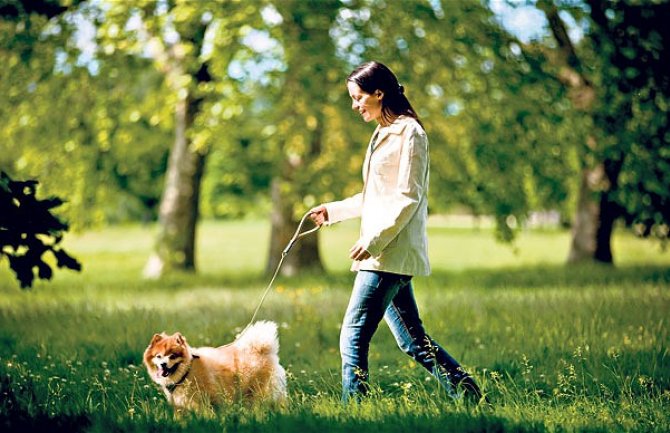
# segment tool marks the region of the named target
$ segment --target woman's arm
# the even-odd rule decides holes
[[[360,217],[362,204],[362,193],[357,194],[344,200],[327,203],[317,206],[310,211],[312,220],[317,224],[320,225],[324,224],[329,225],[345,220],[353,218]]]

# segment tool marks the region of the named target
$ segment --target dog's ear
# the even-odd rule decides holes
[[[180,333],[178,331],[175,335],[177,343],[182,346],[186,346],[186,340],[184,336]]]
[[[153,338],[152,339],[150,344],[154,344],[162,340],[163,339],[163,335],[161,334],[154,334]]]

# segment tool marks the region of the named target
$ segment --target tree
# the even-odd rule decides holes
[[[586,111],[592,119],[594,127],[584,141],[581,153],[583,170],[569,262],[594,261],[613,264],[611,240],[615,222],[622,217],[629,224],[637,224],[641,233],[667,239],[670,219],[670,180],[666,174],[670,163],[670,155],[664,151],[668,143],[668,110],[670,75],[667,71],[669,32],[663,18],[670,13],[670,4],[664,3],[619,1],[608,3],[589,1],[590,33],[578,49],[570,39],[556,4],[545,1],[538,4],[546,14],[558,47],[554,56],[561,68],[559,75],[571,91],[571,99],[576,110]],[[581,8],[566,8],[579,18],[585,14]]]
[[[668,240],[670,220],[670,154],[667,150],[670,143],[670,121],[667,114],[670,109],[670,75],[667,65],[670,60],[670,30],[665,19],[670,15],[670,2],[637,2],[625,0],[608,5],[600,2],[589,1],[591,19],[595,26],[593,36],[594,50],[609,54],[605,58],[602,83],[611,83],[603,95],[603,102],[597,118],[609,137],[617,137],[601,149],[601,156],[604,161],[604,170],[609,187],[603,191],[600,198],[601,220],[595,259],[602,261],[612,260],[609,245],[613,223],[621,217],[629,224],[636,225],[640,234]]]
[[[173,47],[165,51],[167,58],[165,63],[166,73],[181,77],[187,76],[193,82],[192,86],[182,86],[177,79],[172,89],[177,94],[181,91],[182,95],[178,96],[175,106],[175,136],[170,155],[164,188],[160,204],[159,222],[161,227],[154,254],[145,267],[145,276],[154,278],[160,276],[165,268],[191,271],[195,270],[195,244],[196,226],[199,214],[200,188],[207,152],[206,148],[194,148],[189,134],[201,109],[204,97],[197,94],[197,90],[200,85],[213,81],[206,62],[200,63],[197,70],[184,71],[184,63],[189,64],[176,51]],[[180,35],[184,44],[191,44],[189,48],[197,57],[202,50],[206,28],[206,24],[193,26],[189,23]],[[183,21],[192,21],[194,17],[189,16]]]
[[[578,190],[577,205],[572,230],[572,240],[568,260],[570,264],[592,259],[596,254],[598,247],[597,237],[600,229],[601,211],[598,205],[592,198],[593,191],[603,187],[604,166],[601,162],[589,163],[585,157],[585,150],[594,150],[597,145],[597,139],[593,133],[584,138],[585,143],[581,151],[582,171]],[[585,113],[593,123],[592,114],[596,91],[592,82],[585,74],[584,67],[576,52],[575,48],[568,35],[567,28],[560,16],[556,6],[548,2],[542,2],[538,5],[546,14],[552,33],[557,43],[557,49],[550,51],[549,56],[556,65],[558,70],[556,74],[569,91],[569,96],[575,109]],[[611,254],[608,240],[606,246],[608,250],[609,261],[611,261]]]
[[[266,272],[271,273],[278,264],[282,252],[293,234],[302,214],[325,195],[324,181],[329,184],[327,173],[332,173],[338,157],[334,155],[332,146],[337,146],[338,134],[329,141],[328,134],[337,134],[338,110],[329,106],[339,97],[332,94],[343,93],[343,70],[334,59],[335,50],[329,30],[334,24],[340,4],[334,1],[283,1],[275,3],[282,20],[274,31],[283,48],[283,61],[286,66],[273,106],[273,118],[277,131],[272,138],[276,146],[276,171],[271,183],[271,194],[272,204],[270,249]],[[282,272],[288,276],[304,270],[321,271],[323,267],[318,250],[318,236],[314,235],[302,239],[294,248],[286,260]],[[346,161],[347,156],[344,152],[338,156]]]
[[[174,139],[169,159],[159,214],[160,231],[154,252],[145,268],[145,276],[156,277],[172,269],[195,271],[195,235],[199,213],[200,191],[207,155],[213,140],[213,131],[220,123],[221,102],[231,108],[236,106],[237,92],[234,81],[227,79],[227,69],[236,52],[241,49],[240,40],[258,12],[254,3],[229,3],[223,4],[203,3],[182,0],[170,3],[145,1],[130,5],[123,3],[112,3],[106,12],[108,19],[103,30],[107,42],[130,55],[151,57],[157,70],[163,74],[170,93],[165,102],[174,110]]]

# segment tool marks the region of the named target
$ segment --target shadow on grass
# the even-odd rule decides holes
[[[472,269],[460,272],[435,271],[432,276],[438,282],[443,281],[447,287],[466,288],[498,289],[509,288],[523,288],[532,289],[536,288],[567,287],[575,288],[599,286],[633,286],[640,283],[666,285],[670,282],[670,267],[654,265],[618,267],[592,264],[575,266],[549,265],[492,269]]]
[[[656,284],[666,286],[670,284],[670,267],[658,265],[610,266],[592,264],[570,266],[549,264],[532,266],[497,268],[474,268],[456,271],[434,269],[431,276],[427,277],[431,286],[443,287],[447,289],[536,289],[562,287],[576,288],[604,286],[622,286],[633,287],[637,284]],[[198,287],[223,288],[231,290],[262,290],[270,281],[270,276],[260,273],[175,273],[156,280],[148,280],[122,273],[111,278],[101,279],[83,279],[80,284],[73,285],[71,280],[67,282],[54,281],[47,283],[38,282],[33,290],[38,292],[44,290],[76,292],[83,286],[90,290],[108,290],[116,292],[152,291],[189,289]],[[354,273],[347,271],[323,273],[303,272],[293,276],[279,276],[275,282],[274,287],[326,287],[330,289],[350,291],[354,280]],[[4,290],[19,291],[18,287],[5,287]],[[419,286],[426,277],[417,278]]]
[[[472,269],[457,271],[434,270],[429,278],[432,286],[442,285],[446,288],[456,288],[502,289],[507,288],[536,289],[558,287],[578,288],[600,286],[634,286],[638,284],[651,284],[666,285],[670,284],[670,267],[655,265],[642,265],[617,267],[592,264],[571,266],[559,265],[544,265],[517,267]],[[315,285],[324,285],[329,287],[350,290],[355,276],[349,271],[324,274],[312,274],[306,273],[291,277],[281,277],[275,282],[286,286]],[[261,275],[216,276],[212,275],[205,277],[212,285],[222,285],[242,288],[263,286],[268,283],[269,279]]]
[[[236,413],[224,415],[223,419],[218,418],[208,419],[193,417],[177,420],[136,420],[112,418],[103,416],[82,414],[49,416],[45,414],[32,416],[15,411],[7,414],[0,414],[0,426],[3,432],[46,432],[53,433],[66,432],[70,433],[85,432],[145,432],[149,431],[172,432],[211,432],[216,431],[292,433],[296,432],[361,433],[367,432],[384,433],[404,433],[413,431],[442,433],[447,431],[464,432],[518,432],[531,433],[548,431],[542,423],[529,421],[520,423],[496,416],[483,414],[447,413],[437,415],[385,414],[377,420],[357,419],[353,416],[345,418],[320,415],[310,412],[290,414],[271,413],[261,419]]]
[[[19,402],[21,397],[15,395],[8,379],[4,377],[0,379],[0,392],[2,396],[0,403],[0,431],[5,432],[76,432],[85,431],[91,424],[89,417],[84,414],[61,414],[50,416],[42,411],[38,413],[30,413],[23,408]],[[25,390],[24,393],[31,394],[31,390]],[[34,393],[31,397],[35,398]]]
[[[0,413],[0,430],[4,432],[46,432],[54,433],[83,432],[89,431],[91,424],[89,417],[85,415],[67,415],[49,416],[45,414],[40,414],[36,416],[31,416],[25,413],[13,412],[8,414]]]

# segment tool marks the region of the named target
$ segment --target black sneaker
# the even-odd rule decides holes
[[[462,392],[465,399],[473,403],[478,404],[483,403],[490,404],[488,398],[484,395],[479,387],[475,381],[470,375],[465,375],[456,385],[460,392]]]

